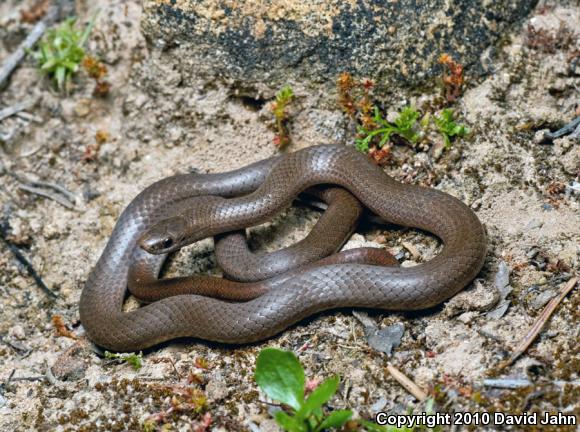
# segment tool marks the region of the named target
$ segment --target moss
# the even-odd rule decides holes
[[[244,392],[241,397],[241,400],[247,404],[253,402],[255,402],[259,400],[259,392],[255,390],[250,390],[252,391]]]

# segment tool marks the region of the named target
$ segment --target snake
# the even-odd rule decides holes
[[[364,263],[374,265],[398,265],[398,261],[385,249],[363,247],[337,252],[351,236],[364,212],[362,204],[345,189],[327,186],[309,189],[300,200],[325,211],[305,238],[287,247],[268,253],[257,253],[252,251],[247,242],[245,230],[224,233],[214,237],[216,261],[226,279],[221,279],[195,276],[191,277],[159,278],[166,255],[155,255],[136,251],[129,268],[128,291],[141,302],[152,302],[163,298],[181,294],[197,294],[237,301],[250,300],[262,294],[270,287],[263,284],[240,284],[235,282],[253,282],[267,279],[300,267],[304,269],[308,266],[348,263]],[[171,215],[206,201],[209,197],[198,196],[175,202],[163,210],[163,214]]]
[[[228,173],[175,175],[156,182],[137,195],[121,214],[99,259],[89,275],[80,297],[79,310],[81,321],[88,336],[95,344],[114,351],[136,351],[178,338],[187,337],[228,344],[243,344],[261,341],[272,337],[307,317],[323,311],[347,307],[402,311],[425,309],[438,305],[456,294],[474,279],[484,264],[487,248],[485,229],[473,211],[460,200],[437,189],[397,182],[357,149],[339,145],[319,145],[261,161]],[[343,188],[354,196],[372,213],[392,224],[419,229],[435,235],[444,245],[434,258],[415,266],[384,266],[356,263],[309,264],[265,280],[247,283],[218,279],[214,285],[237,283],[260,294],[248,300],[238,302],[191,293],[171,295],[130,311],[123,308],[128,286],[129,270],[136,257],[149,255],[161,257],[202,239],[255,226],[283,211],[302,192],[317,185],[332,185]]]

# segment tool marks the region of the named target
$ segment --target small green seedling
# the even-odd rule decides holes
[[[466,135],[469,131],[469,129],[463,125],[457,124],[454,119],[454,113],[452,109],[448,108],[442,111],[440,117],[435,116],[434,120],[438,130],[443,136],[445,148],[451,148],[451,139],[456,136],[462,136]]]
[[[276,100],[272,105],[272,111],[274,115],[276,126],[277,134],[274,140],[275,145],[281,148],[289,144],[291,142],[287,125],[288,119],[288,114],[286,110],[289,104],[293,101],[294,95],[292,88],[288,85],[285,85],[276,95]]]
[[[359,136],[356,140],[356,148],[362,152],[368,152],[370,145],[376,137],[381,137],[377,144],[377,148],[382,148],[389,140],[392,134],[398,135],[410,142],[414,143],[418,140],[419,136],[415,128],[415,126],[420,116],[419,112],[411,106],[407,106],[401,110],[398,117],[391,123],[384,119],[381,114],[379,109],[375,106],[373,119],[377,127],[373,129],[368,129],[362,126],[357,127],[357,131]]]
[[[141,351],[139,354],[133,353],[112,353],[108,351],[105,351],[104,355],[105,359],[117,361],[119,363],[126,363],[132,366],[135,371],[141,370],[143,356]]]
[[[335,376],[326,380],[316,387],[309,396],[305,398],[305,376],[304,371],[298,359],[293,353],[272,348],[265,348],[258,357],[255,373],[256,382],[265,394],[272,399],[278,401],[287,406],[288,411],[279,411],[274,415],[276,422],[287,432],[317,432],[333,428],[341,428],[352,416],[352,412],[348,410],[336,410],[326,416],[323,408],[324,404],[331,399],[338,389],[339,378]]]
[[[55,81],[58,90],[63,90],[67,81],[77,72],[82,61],[85,56],[84,46],[92,30],[96,17],[95,15],[83,32],[75,28],[76,18],[70,18],[63,22],[60,26],[48,30],[46,35],[39,44],[38,50],[31,53],[37,61],[41,71],[52,77]]]

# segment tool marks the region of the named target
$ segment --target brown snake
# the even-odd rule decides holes
[[[305,269],[307,265],[316,266],[344,263],[356,263],[378,265],[398,265],[396,259],[384,249],[374,248],[358,248],[336,253],[350,237],[363,213],[363,206],[354,196],[343,188],[328,186],[307,190],[306,194],[321,201],[315,201],[315,207],[326,206],[326,210],[310,232],[304,239],[292,245],[270,253],[255,253],[250,250],[243,230],[225,233],[215,237],[215,253],[218,264],[226,278],[202,277],[197,276],[159,279],[159,274],[165,257],[142,252],[136,253],[129,269],[128,289],[139,301],[150,302],[180,294],[197,294],[238,301],[250,300],[265,293],[272,285],[262,284],[241,284],[237,282],[252,282],[267,279],[297,268]],[[180,201],[167,208],[164,212],[170,215],[186,211],[194,207],[207,204],[208,196],[199,196]],[[157,238],[155,242],[164,242],[163,238]]]
[[[415,310],[433,306],[449,298],[469,283],[482,267],[487,249],[484,229],[474,213],[458,199],[437,190],[398,183],[356,150],[340,146],[316,146],[277,158],[268,159],[230,173],[201,175],[191,174],[169,177],[148,187],[133,200],[119,218],[107,246],[89,277],[80,299],[81,320],[90,338],[98,345],[117,351],[134,351],[179,337],[192,337],[228,343],[245,343],[265,339],[306,317],[320,311],[341,307],[366,307],[390,310]],[[444,242],[443,251],[433,259],[415,267],[385,267],[361,264],[336,264],[306,267],[266,280],[242,286],[262,289],[264,293],[253,300],[237,303],[191,294],[177,295],[165,298],[130,312],[122,311],[131,262],[144,254],[139,244],[150,252],[162,254],[204,238],[258,224],[282,210],[302,191],[319,184],[338,185],[348,190],[375,214],[392,223],[419,228],[434,234]],[[176,202],[184,202],[197,196],[212,196],[196,201],[199,205],[172,216]]]

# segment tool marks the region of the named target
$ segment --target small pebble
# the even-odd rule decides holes
[[[217,377],[211,379],[208,383],[206,387],[206,391],[208,398],[212,401],[219,401],[225,399],[228,395],[230,391],[227,385],[221,376]]]
[[[91,101],[88,99],[81,99],[74,108],[74,111],[77,116],[83,118],[81,117],[86,117],[91,111]]]
[[[9,334],[13,337],[19,340],[24,340],[26,337],[25,331],[23,327],[19,325],[15,325],[9,330]]]
[[[551,299],[557,295],[557,292],[554,290],[548,290],[540,292],[537,296],[536,294],[535,298],[531,301],[531,306],[535,309],[539,309],[546,305]]]
[[[527,258],[532,259],[538,255],[539,251],[537,248],[533,248],[526,254]]]
[[[477,312],[469,311],[471,312],[466,312],[462,314],[457,317],[457,320],[465,324],[468,324],[472,322],[479,314]]]
[[[546,211],[550,211],[554,210],[554,207],[552,205],[545,203],[543,204],[542,205],[542,209]]]

